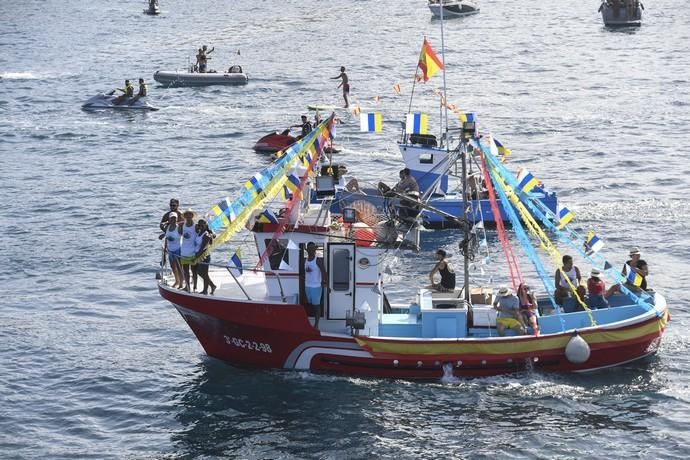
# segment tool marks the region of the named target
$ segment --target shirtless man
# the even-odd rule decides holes
[[[345,108],[349,107],[348,97],[350,89],[348,76],[345,72],[346,68],[342,65],[340,68],[340,74],[335,77],[330,78],[333,79],[340,79],[342,80],[338,87],[338,88],[342,87],[343,91],[343,96],[345,103]]]

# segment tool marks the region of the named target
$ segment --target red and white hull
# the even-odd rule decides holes
[[[173,289],[161,284],[159,293],[177,308],[192,330],[208,355],[239,367],[248,367],[302,370],[358,376],[418,379],[439,379],[451,369],[455,377],[475,377],[514,373],[530,368],[559,372],[585,372],[615,366],[646,357],[656,352],[669,317],[665,304],[639,317],[609,325],[584,328],[577,331],[590,347],[591,353],[585,363],[575,364],[566,358],[565,348],[573,335],[573,331],[537,336],[443,339],[401,339],[378,337],[354,337],[343,334],[321,333],[311,326],[302,304],[274,304],[258,301],[240,301],[196,295]]]

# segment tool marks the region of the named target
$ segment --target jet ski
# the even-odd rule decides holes
[[[264,136],[257,141],[252,149],[259,153],[276,153],[284,150],[299,139],[289,134],[291,128],[288,128],[281,132],[275,131]],[[324,149],[324,153],[338,153],[341,151],[328,144]],[[274,159],[279,157],[275,155],[273,155]]]
[[[122,110],[136,110],[155,111],[160,109],[147,103],[146,97],[140,98],[136,100],[133,98],[126,99],[119,104],[114,104],[118,96],[114,94],[108,94],[102,93],[88,99],[82,106],[82,110],[103,110],[107,109]]]
[[[297,139],[289,134],[291,128],[288,128],[281,132],[276,131],[268,134],[260,138],[253,147],[253,150],[259,153],[274,153],[284,149],[293,144]]]

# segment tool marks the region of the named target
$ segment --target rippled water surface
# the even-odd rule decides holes
[[[488,379],[415,383],[236,369],[207,357],[175,309],[158,297],[154,277],[158,254],[157,223],[171,195],[202,212],[223,196],[235,196],[240,183],[269,160],[250,151],[252,143],[264,134],[297,122],[307,103],[341,104],[334,77],[342,64],[348,68],[355,103],[383,112],[386,129],[379,136],[359,133],[356,119],[340,111],[344,124],[338,127],[341,160],[364,181],[393,181],[401,164],[396,150],[397,122],[406,110],[414,68],[424,34],[440,52],[441,32],[422,0],[262,1],[161,0],[163,16],[143,15],[144,1],[2,0],[0,8],[0,194],[6,219],[0,237],[1,322],[0,328],[0,458],[602,458],[688,458],[690,418],[688,260],[690,97],[690,13],[684,0],[649,1],[640,30],[605,30],[597,13],[598,2],[483,0],[481,14],[445,23],[448,100],[479,116],[482,130],[491,131],[514,151],[510,166],[528,165],[574,212],[583,230],[594,229],[606,240],[608,259],[621,264],[630,246],[639,246],[651,267],[650,284],[667,297],[673,316],[660,353],[653,359],[595,375],[560,376],[535,373]],[[163,109],[154,113],[85,113],[79,107],[89,96],[162,69],[185,68],[201,43],[217,47],[211,65],[241,64],[251,77],[246,88],[151,89],[151,101]],[[421,255],[404,255],[390,284],[421,285],[437,246],[455,249],[458,235],[448,231],[425,234]],[[432,89],[442,83],[440,75],[417,90],[416,108],[436,114]],[[505,279],[498,252],[493,260],[496,279]],[[390,287],[401,302],[408,288]],[[401,83],[403,96],[394,95],[393,84]]]

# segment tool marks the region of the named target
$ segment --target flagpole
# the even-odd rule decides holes
[[[415,88],[418,74],[419,70],[419,61],[421,57],[421,53],[423,52],[423,48],[422,46],[422,51],[420,51],[420,56],[416,65],[415,70],[415,74],[413,80],[413,84],[411,92],[409,105],[408,108],[408,115],[411,111],[411,107]],[[424,40],[426,40],[426,36],[425,35]]]

